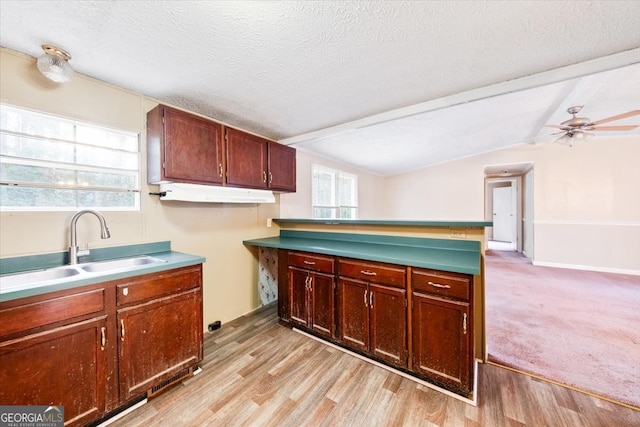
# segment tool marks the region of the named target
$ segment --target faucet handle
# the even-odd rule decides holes
[[[85,246],[86,247],[82,250],[78,250],[77,253],[77,257],[88,256],[90,253],[90,251],[88,247],[88,243],[86,243]]]

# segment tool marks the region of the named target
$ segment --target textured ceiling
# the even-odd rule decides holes
[[[38,57],[41,43],[56,44],[72,53],[71,63],[77,71],[275,139],[290,138],[418,103],[640,47],[640,1],[539,1],[497,2],[445,1],[412,2],[276,1],[263,2],[221,1],[0,1],[0,45]],[[299,137],[300,146],[383,175],[392,174],[471,153],[456,137],[475,130],[474,119],[488,135],[475,138],[483,151],[497,148],[490,129],[508,132],[510,144],[533,137],[554,113],[546,102],[562,103],[557,97],[571,92],[573,87],[560,83],[557,89],[506,100],[493,100],[485,107],[498,110],[494,117],[483,115],[477,118],[463,105],[450,114],[462,121],[452,129],[443,129],[437,117],[427,118],[429,129],[410,119],[402,130],[409,135],[415,130],[441,137],[441,146],[427,146],[419,154],[412,151],[418,142],[415,137],[406,157],[389,166],[385,157],[390,141],[378,141],[366,155],[346,142],[308,143]],[[503,112],[512,110],[523,107],[512,114],[505,131]],[[528,117],[533,112],[546,114]]]

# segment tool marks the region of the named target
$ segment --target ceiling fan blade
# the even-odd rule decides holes
[[[569,126],[557,125],[547,125],[543,127],[547,127],[554,128],[565,130],[568,130],[573,129]]]
[[[586,130],[593,131],[625,131],[632,130],[638,127],[640,125],[619,125],[617,126],[595,126],[586,128]]]
[[[632,110],[632,111],[602,119],[592,122],[591,125],[596,125],[613,121],[618,120],[637,115],[640,115],[640,110]]]

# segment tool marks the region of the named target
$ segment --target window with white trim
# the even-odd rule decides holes
[[[317,164],[312,164],[312,214],[313,218],[326,219],[357,219],[358,197],[357,193],[358,185],[358,179],[357,175],[348,173],[322,166]]]
[[[76,210],[80,208],[93,208],[103,210],[140,210],[140,171],[139,134],[107,128],[5,105],[0,105],[0,211],[53,211]]]

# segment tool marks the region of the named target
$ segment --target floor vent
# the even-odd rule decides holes
[[[178,383],[187,378],[193,376],[194,372],[193,366],[179,372],[172,377],[158,384],[147,391],[147,399],[154,397],[175,384]]]

